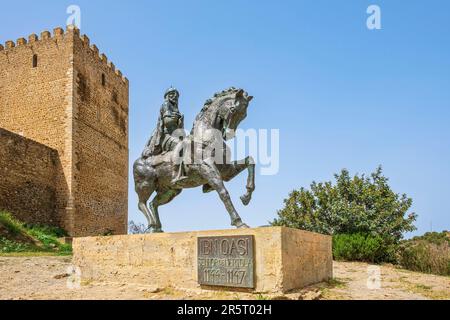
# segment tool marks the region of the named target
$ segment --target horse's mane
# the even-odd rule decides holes
[[[229,88],[215,93],[212,98],[207,99],[203,107],[200,112],[196,117],[196,121],[200,119],[211,106],[217,101],[223,98],[236,93],[242,90],[234,87]]]

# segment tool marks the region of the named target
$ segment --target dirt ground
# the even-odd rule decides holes
[[[390,265],[372,266],[364,263],[344,262],[334,262],[334,279],[326,283],[322,283],[299,291],[279,296],[233,292],[215,292],[202,290],[184,291],[173,288],[158,288],[144,285],[79,282],[76,276],[70,276],[71,257],[0,257],[0,299],[4,300],[15,299],[131,299],[228,299],[236,300],[253,299],[292,299],[299,300],[362,299],[380,299],[384,300],[401,299],[450,299],[450,277],[435,276],[403,270]]]

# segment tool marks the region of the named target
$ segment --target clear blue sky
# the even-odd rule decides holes
[[[257,176],[257,187],[251,206],[245,207],[237,200],[245,188],[246,174],[227,184],[238,210],[246,222],[252,226],[259,226],[274,218],[284,199],[292,189],[307,186],[314,180],[320,181],[331,179],[334,173],[345,167],[352,173],[370,173],[381,163],[395,191],[408,194],[414,201],[413,210],[419,214],[417,234],[429,231],[431,222],[434,230],[450,229],[450,2],[445,0],[383,1],[379,0],[241,1],[236,0],[144,1],[7,1],[1,5],[0,38],[2,42],[65,24],[67,5],[79,4],[82,14],[82,29],[130,80],[130,164],[138,157],[156,122],[157,111],[162,101],[162,94],[168,86],[175,85],[181,92],[180,105],[189,127],[205,100],[214,92],[232,85],[245,88],[255,97],[242,128],[279,128],[281,137],[280,172],[275,176]],[[171,203],[160,210],[164,230],[171,231],[224,228],[229,226],[229,217],[215,193],[203,195],[199,189],[185,191]],[[371,4],[380,5],[382,12],[382,31],[369,31],[366,27],[366,9]],[[130,179],[129,206],[130,220],[145,221],[137,210],[132,178]]]

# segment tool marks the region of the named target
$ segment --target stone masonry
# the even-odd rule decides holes
[[[43,213],[40,218],[24,207],[18,210],[13,198],[0,196],[0,210],[11,210],[13,214],[26,221],[57,225],[65,229],[71,236],[89,236],[107,233],[125,234],[127,230],[128,156],[128,126],[129,84],[127,80],[95,45],[91,45],[88,36],[81,36],[77,28],[69,26],[65,32],[62,28],[55,28],[52,34],[45,30],[39,37],[34,34],[16,41],[7,41],[4,46],[0,45],[0,127],[23,137],[27,140],[32,140],[55,151],[57,158],[54,168],[54,184],[47,187],[54,188],[54,206],[48,205],[49,212]],[[7,160],[36,164],[26,167],[31,178],[41,170],[42,160],[39,153],[24,152],[16,159]],[[11,172],[3,170],[0,174],[0,190],[6,187],[21,190],[19,185],[13,186],[9,176]],[[33,193],[28,195],[30,203],[49,204],[48,197],[41,198]],[[0,158],[7,156],[4,150],[5,141],[0,142]]]
[[[81,269],[81,280],[90,281],[144,284],[161,288],[172,287],[185,290],[205,289],[210,290],[224,290],[220,287],[204,286],[199,285],[197,277],[197,259],[198,255],[197,241],[198,237],[249,235],[254,235],[255,283],[255,290],[249,289],[250,292],[284,293],[333,278],[332,277],[332,242],[330,236],[294,229],[282,227],[268,227],[264,228],[168,233],[102,237],[91,237],[74,239],[73,246],[73,264]],[[247,290],[240,287],[240,291]]]
[[[0,128],[0,196],[1,210],[5,210],[9,212],[13,212],[19,220],[31,223],[39,223],[43,221],[51,225],[55,224],[54,218],[54,214],[56,206],[56,173],[59,166],[58,155],[56,151],[41,144]]]

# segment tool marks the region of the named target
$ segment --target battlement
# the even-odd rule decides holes
[[[80,34],[80,30],[73,26],[58,28],[3,43],[0,47],[0,136],[1,128],[42,144],[55,151],[54,163],[39,153],[27,149],[30,144],[18,144],[15,149],[24,151],[24,159],[17,157],[17,163],[12,160],[14,155],[5,154],[6,168],[21,166],[27,170],[15,172],[9,169],[2,174],[3,163],[0,155],[0,209],[7,208],[15,214],[22,212],[34,223],[58,225],[72,236],[86,236],[106,233],[125,234],[127,229],[128,159],[129,82],[115,66],[90,40],[88,36]],[[10,207],[11,203],[25,204],[31,209],[27,211],[20,207]],[[37,170],[28,170],[28,165],[38,165]],[[8,139],[0,139],[0,144],[8,143]],[[1,194],[4,189],[10,192]],[[10,184],[3,188],[9,180]]]
[[[47,41],[55,41],[59,42],[71,35],[73,39],[77,39],[81,40],[84,46],[94,55],[98,58],[99,62],[106,65],[108,69],[125,83],[128,84],[128,79],[124,76],[120,70],[116,69],[115,65],[110,61],[104,53],[100,54],[98,47],[90,44],[90,39],[85,35],[80,35],[80,30],[76,27],[72,25],[68,25],[65,31],[60,27],[54,28],[52,33],[46,30],[40,33],[40,36],[34,34],[28,35],[28,40],[22,37],[16,40],[15,42],[11,40],[6,41],[4,46],[0,44],[0,54],[8,54],[14,50],[21,47],[38,45]]]

